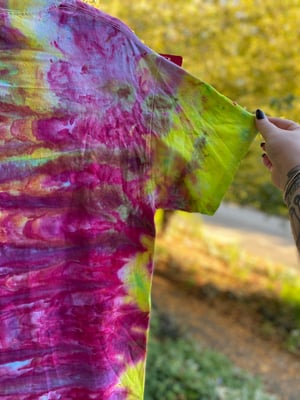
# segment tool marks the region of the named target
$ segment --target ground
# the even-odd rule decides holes
[[[300,392],[300,361],[299,357],[281,349],[274,341],[264,340],[256,335],[251,329],[251,323],[247,325],[240,322],[234,312],[231,315],[227,313],[223,303],[216,302],[213,304],[194,295],[189,293],[177,284],[156,274],[153,285],[152,296],[153,301],[160,311],[164,312],[174,319],[176,323],[183,327],[184,331],[203,347],[218,350],[227,356],[239,367],[261,377],[270,393],[279,395],[280,400],[299,400]]]
[[[183,328],[185,332],[202,346],[220,351],[227,356],[239,367],[261,377],[270,393],[276,394],[280,400],[300,400],[300,356],[299,351],[294,353],[287,351],[283,344],[279,333],[274,331],[268,324],[268,320],[273,321],[276,316],[278,303],[258,289],[265,285],[266,278],[262,270],[258,267],[241,280],[230,273],[227,268],[228,264],[222,260],[218,260],[204,250],[199,240],[192,240],[198,235],[190,235],[195,228],[189,224],[189,235],[181,236],[188,220],[177,220],[167,233],[158,239],[157,249],[156,270],[153,283],[152,300],[159,310],[169,315]],[[288,319],[281,324],[285,327],[290,323]],[[262,315],[266,316],[266,323],[262,325]],[[195,268],[196,263],[198,269],[196,274],[191,273]]]

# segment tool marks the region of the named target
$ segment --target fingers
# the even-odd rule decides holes
[[[266,117],[262,110],[257,109],[256,114],[256,123],[257,127],[261,132],[263,136],[274,133],[276,133],[276,128],[283,130],[293,131],[294,130],[300,130],[300,125],[295,122],[291,120],[281,118],[271,117]],[[267,130],[271,130],[268,133]],[[278,130],[277,130],[278,133],[280,131]]]
[[[271,161],[266,153],[265,152],[262,156],[263,163],[266,168],[268,168],[269,171],[272,171],[273,165]]]
[[[285,119],[271,117],[267,118],[262,111],[257,110],[256,117],[256,125],[258,130],[263,136],[264,140],[261,146],[263,152],[262,156],[263,164],[271,173],[273,184],[283,191],[288,172],[297,165],[299,165],[300,143],[300,125],[293,121]]]
[[[271,117],[269,117],[268,120],[273,124],[279,128],[285,130],[295,130],[300,128],[300,125],[295,122],[291,120],[279,118]]]
[[[272,170],[273,165],[269,157],[266,153],[263,153],[262,156],[263,164],[267,167],[271,172]],[[266,152],[266,143],[264,142],[262,143],[260,144],[262,145],[260,145],[263,151]]]
[[[267,140],[275,134],[277,134],[279,128],[268,119],[261,110],[257,110],[256,113],[256,126],[259,131],[262,135],[265,140]]]

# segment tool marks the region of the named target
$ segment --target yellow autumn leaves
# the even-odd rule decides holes
[[[244,0],[188,0],[142,0],[133,2],[132,0],[84,0],[110,14],[120,18],[128,24],[144,42],[156,51],[179,54],[184,57],[184,67],[201,79],[213,85],[219,91],[252,111],[259,106],[269,113],[300,120],[300,10],[300,0],[266,0],[262,1]]]

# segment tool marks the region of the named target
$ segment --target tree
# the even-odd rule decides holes
[[[94,0],[93,3],[105,11],[122,19],[151,47],[158,52],[178,53],[184,55],[185,67],[192,73],[216,87],[219,91],[253,111],[259,105],[270,113],[281,113],[291,118],[297,119],[300,111],[300,86],[297,81],[300,74],[300,57],[299,53],[300,31],[299,25],[300,13],[300,0],[264,0],[264,2],[249,0],[232,1],[184,0],[140,0],[136,2],[125,0]]]

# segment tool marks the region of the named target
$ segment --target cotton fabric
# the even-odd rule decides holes
[[[145,361],[149,318],[153,252],[155,235],[154,214],[157,208],[178,209],[212,214],[218,206],[255,134],[253,116],[181,68],[160,56],[141,42],[123,23],[79,1],[17,0],[0,1],[0,313],[0,396],[2,400],[88,399],[111,400],[139,400],[143,398]]]

